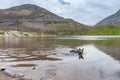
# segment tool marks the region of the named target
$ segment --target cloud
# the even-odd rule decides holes
[[[58,2],[59,2],[63,5],[70,5],[70,3],[68,2],[63,1],[65,0],[58,0]]]
[[[119,10],[120,6],[119,8],[120,3],[119,0],[0,0],[0,8],[7,8],[13,6],[15,6],[23,4],[35,4],[44,8],[56,14],[65,18],[70,18],[74,19],[74,20],[87,25],[93,25],[95,24],[104,18],[114,13],[118,10]]]

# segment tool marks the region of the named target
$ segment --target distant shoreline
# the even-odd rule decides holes
[[[93,34],[80,34],[82,35],[78,34],[48,34],[35,32],[29,32],[15,31],[0,31],[0,37],[49,37],[62,36],[119,36],[119,34],[115,35],[114,34],[112,35],[111,35],[107,34],[109,35],[105,35],[103,34],[104,35],[100,34],[99,35],[95,34],[91,35]]]

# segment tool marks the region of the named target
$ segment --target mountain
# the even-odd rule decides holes
[[[95,26],[102,26],[106,25],[115,26],[120,24],[120,10],[118,11],[114,14],[110,16],[109,16],[96,24]]]
[[[45,9],[35,5],[31,4],[24,4],[24,5],[12,7],[7,9],[0,9],[0,30],[8,30],[19,31],[32,32],[36,32],[48,34],[83,34],[86,29],[86,28],[83,24],[76,22],[71,19],[65,19],[62,17],[60,17],[53,13]]]

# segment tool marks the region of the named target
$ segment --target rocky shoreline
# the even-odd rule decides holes
[[[8,73],[4,72],[0,72],[0,80],[24,80],[16,77],[14,77],[10,76]]]

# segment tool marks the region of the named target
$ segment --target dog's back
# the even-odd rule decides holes
[[[70,53],[79,53],[79,51],[77,50],[71,50]]]

